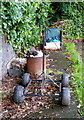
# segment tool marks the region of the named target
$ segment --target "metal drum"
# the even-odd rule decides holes
[[[31,74],[31,78],[34,79],[42,79],[42,74],[43,70],[42,72],[43,68],[43,56],[41,57],[27,57],[27,72]],[[46,54],[44,57],[44,72],[46,75]]]

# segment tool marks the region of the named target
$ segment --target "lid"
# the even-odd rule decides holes
[[[38,51],[37,50],[38,54],[34,56],[35,55],[31,55],[29,56],[35,58],[42,57],[43,57],[43,52],[42,51]]]

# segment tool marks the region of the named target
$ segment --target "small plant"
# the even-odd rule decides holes
[[[48,75],[52,73],[55,75],[63,74],[63,72],[61,71],[56,71],[52,69],[46,69],[46,74]]]

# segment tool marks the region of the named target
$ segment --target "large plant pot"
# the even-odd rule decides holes
[[[43,66],[43,57],[27,57],[27,72],[31,74],[31,78],[34,79],[42,79],[42,75],[40,74],[42,74]],[[46,55],[44,58],[44,72],[46,75]]]

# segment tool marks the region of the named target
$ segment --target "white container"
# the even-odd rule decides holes
[[[46,42],[46,46],[43,48],[48,49],[60,49],[61,47],[60,46],[60,42]]]

